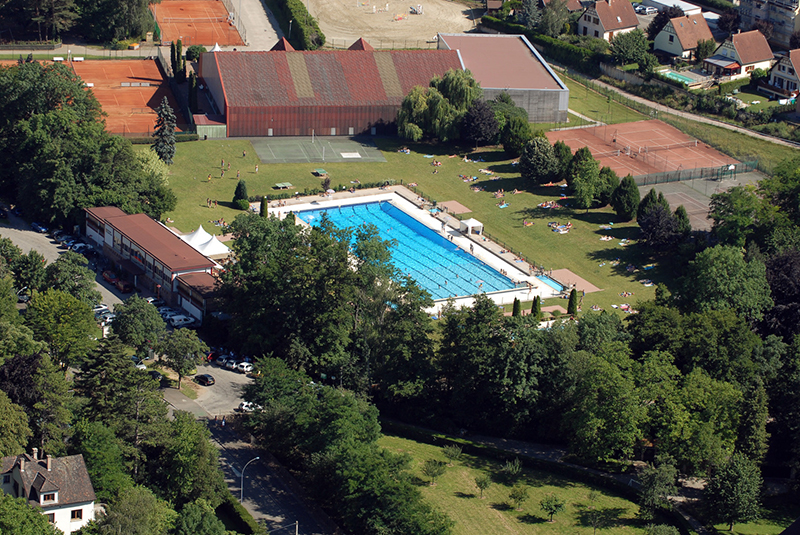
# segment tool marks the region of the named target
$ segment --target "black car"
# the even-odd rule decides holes
[[[209,374],[196,375],[195,379],[197,383],[206,386],[210,386],[215,384],[215,379]]]
[[[160,382],[162,378],[163,377],[161,373],[155,370],[149,370],[148,373],[152,379],[156,380],[156,381]]]

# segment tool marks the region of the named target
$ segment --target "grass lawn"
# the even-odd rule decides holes
[[[800,503],[794,502],[789,494],[781,496],[770,496],[762,499],[762,512],[761,517],[758,521],[740,524],[735,524],[732,531],[728,531],[728,525],[714,525],[718,532],[736,535],[779,535],[800,516]]]
[[[766,96],[752,89],[746,87],[744,88],[740,88],[739,92],[736,96],[744,102],[751,104],[747,109],[748,111],[757,112],[772,107],[779,106],[778,100],[771,100]],[[753,101],[758,101],[758,104],[752,104]]]
[[[590,487],[550,473],[524,469],[518,481],[528,487],[528,498],[519,512],[509,502],[510,485],[504,481],[500,463],[489,459],[462,454],[461,458],[430,486],[428,477],[422,475],[421,468],[426,459],[446,460],[441,448],[393,436],[383,436],[378,444],[394,453],[408,453],[412,458],[412,474],[418,478],[419,487],[426,501],[446,512],[456,523],[453,531],[455,535],[485,535],[545,533],[554,534],[593,534],[593,529],[589,523],[588,512]],[[624,535],[643,533],[644,523],[636,518],[639,505],[596,488],[598,495],[595,504],[606,524],[600,532]],[[565,509],[554,517],[554,523],[549,523],[539,503],[547,494],[554,494],[566,503]],[[482,474],[489,474],[493,482],[484,492],[484,499],[479,498],[480,492],[475,485],[475,478]]]
[[[585,86],[566,76],[560,75],[559,77],[569,89],[569,109],[593,119],[610,124],[638,121],[648,119],[644,115],[613,100],[609,101],[607,97],[591,90]]]
[[[633,239],[639,234],[636,222],[620,222],[611,210],[575,211],[567,208],[547,210],[536,207],[543,201],[558,199],[561,189],[556,187],[528,187],[502,150],[484,149],[470,155],[485,162],[466,163],[459,158],[448,158],[454,149],[450,146],[405,144],[394,138],[380,138],[375,140],[387,159],[387,163],[325,163],[334,187],[349,184],[351,180],[372,181],[389,179],[418,183],[420,192],[437,201],[455,200],[473,210],[466,217],[474,217],[484,223],[487,232],[504,243],[506,247],[549,269],[567,268],[605,291],[588,294],[584,300],[584,310],[595,304],[608,310],[611,305],[652,298],[653,287],[646,288],[637,281],[646,277],[659,282],[659,269],[630,274],[625,268],[629,263],[638,266],[651,262],[651,258],[634,244],[624,247],[617,245],[622,238]],[[179,199],[176,211],[164,215],[174,220],[170,225],[189,233],[202,223],[208,232],[219,234],[222,229],[209,222],[221,218],[230,223],[241,212],[230,207],[236,183],[236,169],[241,170],[251,196],[271,193],[275,182],[291,182],[301,194],[305,188],[319,188],[320,180],[311,174],[316,164],[265,164],[255,173],[256,158],[249,141],[228,139],[178,143],[169,183]],[[550,232],[548,221],[573,222],[573,230],[565,235]],[[491,192],[501,188],[507,192],[508,209],[499,209]],[[426,154],[433,154],[444,163],[437,174],[432,174],[431,159],[422,157]],[[222,158],[233,163],[221,180],[219,164]],[[500,178],[493,181],[479,171],[482,167],[490,169]],[[479,176],[479,181],[464,183],[458,175]],[[217,199],[220,206],[209,209],[206,205],[206,198]],[[400,144],[409,146],[411,154],[397,153]],[[613,230],[602,231],[598,225],[614,222]],[[618,294],[624,291],[635,293],[633,297],[622,299]],[[486,191],[474,193],[469,186],[483,186]],[[615,240],[604,242],[600,241],[601,235],[611,235]],[[561,300],[550,299],[544,305],[563,304]],[[536,223],[532,226],[523,227],[523,219]],[[524,191],[517,195],[510,194],[515,188]],[[208,173],[213,173],[211,182],[206,181]],[[619,258],[619,265],[613,266],[611,262]],[[247,150],[247,158],[242,157],[242,150]]]

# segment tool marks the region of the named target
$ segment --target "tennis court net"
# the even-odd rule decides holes
[[[217,17],[197,17],[193,18],[191,17],[187,18],[183,17],[164,17],[161,21],[162,24],[188,24],[195,23],[193,24],[206,23],[228,23],[230,19],[228,16],[221,16]]]
[[[619,156],[621,152],[620,150],[612,150],[614,151],[602,152],[594,154],[593,155],[594,158],[609,157]]]
[[[646,146],[642,151],[640,148],[640,152],[651,152],[668,150],[672,150],[681,148],[696,147],[698,144],[698,140],[691,140],[693,141],[684,142],[663,146]]]

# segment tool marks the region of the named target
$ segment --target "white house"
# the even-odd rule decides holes
[[[699,42],[714,38],[702,14],[672,18],[654,40],[654,49],[662,51],[676,57],[685,58],[691,58],[697,48]]]
[[[757,29],[747,32],[741,32],[733,35],[719,46],[713,56],[704,60],[703,68],[712,75],[727,77],[733,80],[750,76],[751,72],[756,69],[770,70],[774,61],[773,53],[766,39]]]
[[[37,448],[33,448],[31,455],[23,454],[15,456],[3,457],[1,471],[3,492],[12,496],[25,498],[31,506],[39,508],[49,521],[66,535],[70,535],[84,526],[94,519],[95,501],[95,493],[82,455],[53,458],[49,455],[39,459]]]
[[[800,70],[800,49],[795,49],[790,51],[775,64],[770,72],[769,77],[767,81],[759,85],[759,90],[780,99],[792,98],[797,96],[800,88],[800,77],[797,75]]]
[[[637,28],[639,22],[631,3],[626,0],[598,0],[589,5],[577,23],[579,35],[589,36],[603,39],[610,42],[615,35],[629,32]]]

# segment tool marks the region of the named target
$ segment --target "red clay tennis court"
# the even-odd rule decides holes
[[[160,28],[162,42],[168,42],[181,40],[184,47],[194,45],[212,46],[217,43],[222,46],[236,46],[245,44],[233,23],[229,18],[229,13],[224,4],[218,0],[166,0],[159,3],[150,5]]]
[[[175,112],[178,125],[185,123],[177,104],[155,60],[130,59],[132,60],[101,60],[73,62],[72,67],[75,72],[92,91],[106,113],[106,130],[114,134],[137,135],[149,135],[153,131],[157,116],[155,110],[165,95]]]
[[[552,143],[561,140],[574,151],[586,145],[601,165],[610,167],[621,177],[629,174],[637,176],[687,169],[720,167],[737,163],[738,161],[658,120],[643,121],[548,132],[547,137]]]

